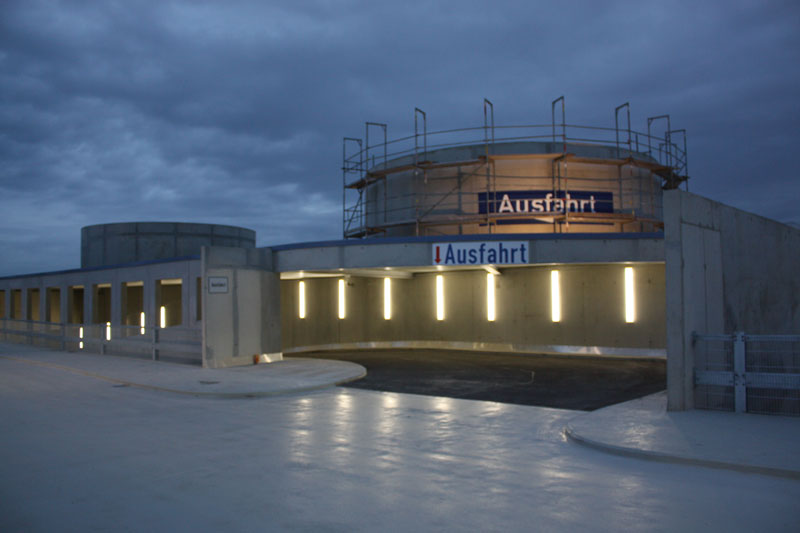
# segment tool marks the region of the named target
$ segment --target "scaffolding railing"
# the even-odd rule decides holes
[[[388,207],[389,182],[391,174],[408,170],[423,176],[426,186],[430,177],[429,170],[438,166],[439,150],[483,146],[482,154],[474,161],[486,175],[485,194],[496,202],[497,180],[494,158],[512,143],[536,142],[548,144],[546,151],[552,154],[562,154],[563,159],[553,159],[552,179],[554,191],[566,189],[577,179],[569,174],[568,161],[577,159],[569,150],[585,151],[594,147],[611,148],[610,156],[594,158],[616,164],[619,169],[618,183],[620,215],[644,212],[624,189],[626,179],[623,166],[645,167],[663,180],[662,188],[676,188],[682,184],[688,184],[688,164],[685,129],[672,130],[669,115],[661,115],[648,118],[646,133],[631,129],[630,106],[627,102],[615,108],[615,128],[570,124],[566,122],[565,101],[563,95],[552,102],[552,124],[524,125],[496,125],[494,119],[494,104],[485,98],[483,126],[428,131],[427,114],[418,108],[414,109],[414,135],[387,140],[386,124],[366,123],[366,145],[360,139],[347,137],[343,139],[343,233],[345,237],[362,237],[385,231],[387,227],[397,222],[390,217],[393,210],[402,209]],[[431,210],[424,206],[442,205],[444,200],[435,198],[439,194],[424,188],[416,193],[414,215],[408,219],[419,229],[420,225],[436,224]],[[377,200],[368,198],[368,186],[383,179],[382,225],[370,218],[379,206]],[[369,145],[369,127],[382,127],[384,143]],[[489,232],[497,225],[492,217],[484,216],[483,222]],[[626,109],[627,126],[620,130],[619,111]],[[566,208],[560,215],[568,224],[573,215]],[[660,136],[654,132],[662,122],[667,123]],[[561,121],[557,123],[556,108],[561,103]],[[659,209],[654,208],[648,210],[655,218]],[[452,202],[464,205],[459,197]],[[393,199],[402,198],[395,190]],[[584,163],[593,158],[582,157]]]

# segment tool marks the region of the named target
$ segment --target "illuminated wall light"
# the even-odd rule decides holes
[[[444,320],[445,314],[444,289],[444,281],[442,275],[436,275],[436,317],[438,321]]]
[[[383,314],[385,320],[390,320],[392,314],[391,291],[391,278],[385,276],[384,281],[384,298],[383,302],[384,304]]]
[[[145,313],[141,311],[140,316],[140,334],[143,335],[145,334]]]
[[[79,343],[79,349],[83,349],[84,348],[84,344],[82,340],[84,337],[84,329],[81,325],[81,327],[79,327],[79,337],[81,340]]]
[[[551,314],[552,322],[561,322],[561,304],[560,289],[559,270],[551,270]]]
[[[106,324],[106,340],[109,341],[111,340],[111,324],[112,323],[108,322]]]
[[[496,315],[496,307],[495,296],[495,283],[494,274],[488,272],[487,277],[487,321],[495,321]]]
[[[166,307],[161,305],[160,310],[160,328],[166,328]]]
[[[305,319],[306,315],[306,306],[305,285],[304,281],[300,281],[298,285],[298,318]]]
[[[635,323],[635,301],[634,278],[634,272],[632,267],[625,267],[624,271],[625,281],[625,319],[626,323]]]
[[[338,279],[338,319],[345,319],[345,279]]]

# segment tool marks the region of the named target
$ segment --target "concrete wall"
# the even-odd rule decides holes
[[[202,250],[203,277],[204,282],[202,302],[203,330],[203,363],[205,367],[216,368],[253,363],[254,358],[276,360],[281,357],[280,301],[280,284],[279,275],[272,271],[272,252],[269,248],[256,249],[209,247]],[[225,279],[225,291],[219,286],[213,289],[209,282],[209,278]]]
[[[187,223],[149,222],[131,222],[86,226],[81,229],[81,264],[83,268],[111,265],[198,255],[202,246],[231,246],[251,248],[255,247],[255,231],[244,228],[224,225]]]
[[[487,320],[487,274],[484,270],[444,272],[446,318],[442,321],[436,321],[435,273],[417,273],[411,279],[392,279],[392,319],[386,321],[383,316],[383,277],[348,277],[346,287],[346,319],[338,319],[338,278],[305,279],[306,319],[298,318],[298,280],[283,281],[281,285],[282,333],[284,350],[318,346],[398,343],[497,350],[565,353],[605,353],[619,355],[647,355],[662,354],[665,347],[664,292],[664,265],[659,263],[633,264],[636,278],[637,320],[632,324],[624,323],[624,264],[612,264],[537,266],[503,269],[501,276],[495,276],[497,317],[492,323]],[[562,319],[557,324],[551,321],[550,272],[555,268],[560,271],[562,307]]]
[[[110,321],[113,326],[132,324],[138,325],[138,317],[132,322],[127,312],[126,299],[122,297],[127,283],[134,282],[143,285],[143,309],[146,314],[146,326],[150,328],[158,324],[156,289],[157,281],[163,279],[181,279],[181,287],[196,287],[196,277],[201,275],[199,260],[167,261],[145,265],[103,269],[91,269],[49,273],[0,279],[0,289],[5,292],[9,318],[21,319],[44,320],[48,318],[42,311],[46,310],[51,321],[79,324],[104,323]],[[180,303],[182,320],[181,327],[200,327],[194,311],[197,296],[193,290],[184,292]]]
[[[693,387],[694,349],[692,342],[692,332],[712,334],[732,333],[739,330],[754,334],[800,334],[800,231],[772,220],[761,217],[679,190],[664,192],[666,278],[668,407],[675,411],[694,407]]]

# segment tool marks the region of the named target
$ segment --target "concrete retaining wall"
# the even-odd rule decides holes
[[[692,332],[714,334],[742,331],[753,334],[777,334],[800,333],[800,230],[679,190],[664,192],[666,278],[668,407],[675,411],[694,407],[693,388],[694,348],[692,344]]]

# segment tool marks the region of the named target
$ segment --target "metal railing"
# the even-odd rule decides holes
[[[670,183],[679,183],[688,177],[688,164],[685,130],[665,131],[663,136],[654,135],[649,120],[647,133],[635,131],[629,127],[621,131],[618,122],[615,128],[587,126],[563,123],[555,124],[495,126],[492,113],[491,128],[486,119],[483,126],[436,131],[416,132],[412,135],[386,141],[386,126],[382,123],[383,142],[371,146],[360,139],[344,138],[343,149],[343,235],[347,237],[363,234],[368,226],[374,226],[368,219],[377,215],[385,221],[391,218],[388,206],[387,192],[389,188],[386,184],[382,187],[383,203],[378,206],[376,198],[366,198],[366,184],[390,178],[385,169],[410,166],[421,172],[435,159],[437,150],[470,146],[485,145],[486,160],[501,144],[533,141],[551,143],[551,153],[569,152],[571,146],[598,146],[610,148],[617,159],[630,159],[664,166],[666,173],[662,177]],[[487,161],[484,165],[487,174],[487,194],[494,189],[498,178]],[[622,201],[634,211],[637,206],[631,201]],[[414,217],[418,224],[420,216],[418,212]],[[391,200],[398,200],[394,191]],[[557,125],[559,129],[557,137],[554,132]],[[577,178],[569,176],[570,183]]]
[[[0,340],[22,344],[26,344],[64,351],[84,351],[104,354],[125,355],[145,357],[155,360],[165,360],[195,364],[202,364],[202,333],[200,327],[185,327],[175,326],[165,328],[102,324],[70,324],[11,319],[0,319]]]
[[[752,335],[739,332],[729,335],[710,335],[694,334],[695,361],[694,376],[696,408],[756,413],[800,416],[800,335]]]

